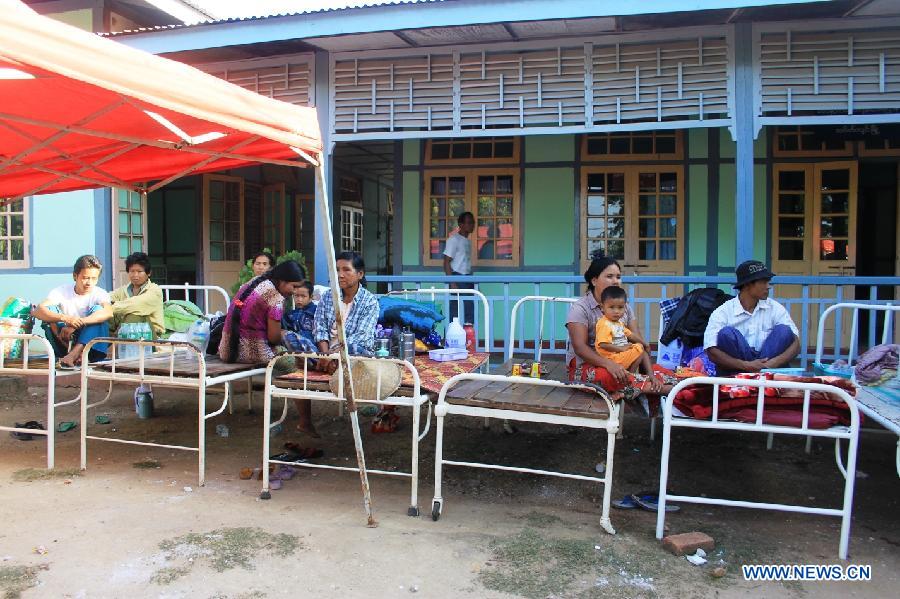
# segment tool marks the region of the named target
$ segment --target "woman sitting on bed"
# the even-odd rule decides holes
[[[621,269],[617,261],[611,257],[597,255],[583,275],[589,289],[576,303],[572,304],[568,312],[566,322],[569,339],[566,358],[570,380],[590,381],[599,384],[611,394],[628,390],[634,379],[625,367],[599,354],[595,348],[596,324],[603,316],[600,303],[602,291],[608,287],[621,285]],[[621,323],[631,331],[649,354],[650,348],[640,331],[632,306],[626,304]],[[653,393],[666,392],[666,388],[654,377],[650,377],[646,384],[639,390]]]
[[[219,357],[224,361],[253,364],[266,363],[283,351],[282,343],[282,322],[284,300],[307,279],[305,271],[297,262],[289,260],[252,279],[241,287],[229,306],[218,350]],[[281,370],[293,370],[285,365],[278,365]]]
[[[154,338],[158,338],[165,333],[165,327],[163,311],[163,297],[162,290],[154,283],[150,279],[152,268],[147,254],[140,252],[134,252],[126,258],[125,263],[129,283],[113,291],[110,296],[113,306],[113,315],[110,328],[116,332],[123,323],[140,323],[145,322],[150,325]]]

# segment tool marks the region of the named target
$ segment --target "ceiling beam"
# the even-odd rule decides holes
[[[860,0],[855,4],[848,10],[843,14],[843,17],[851,16],[859,10],[863,8],[874,0]]]
[[[412,47],[418,47],[418,44],[402,31],[392,31],[393,35],[399,39],[404,43]]]
[[[500,24],[506,32],[512,39],[514,41],[519,41],[520,39],[518,35],[514,31],[509,23],[504,22]]]

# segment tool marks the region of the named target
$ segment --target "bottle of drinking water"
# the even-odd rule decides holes
[[[152,330],[150,327],[149,323],[143,322],[138,324],[139,332],[139,338],[145,341],[152,341],[153,337]],[[148,346],[144,346],[144,352],[146,356],[150,356],[152,353],[152,347]]]
[[[197,319],[192,325],[188,333],[189,341],[199,350],[201,354],[205,353],[209,340],[209,322],[203,319]]]
[[[121,360],[127,360],[136,357],[136,353],[133,346],[127,343],[117,344],[117,357]],[[118,336],[121,339],[128,340],[133,339],[133,323],[124,323],[119,327]]]

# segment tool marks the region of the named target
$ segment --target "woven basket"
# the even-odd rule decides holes
[[[400,365],[392,362],[372,358],[368,359],[352,359],[351,366],[355,395],[356,399],[377,400],[382,400],[392,395],[400,387],[402,374]],[[329,386],[332,393],[340,396],[338,370],[330,378]],[[345,382],[344,396],[350,394]]]

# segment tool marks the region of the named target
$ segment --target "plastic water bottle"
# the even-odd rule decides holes
[[[445,344],[446,348],[465,349],[466,343],[466,334],[458,318],[456,316],[447,328],[445,339]]]
[[[117,355],[120,360],[128,360],[136,357],[136,353],[133,346],[127,343],[117,345]],[[134,327],[133,323],[124,323],[119,327],[118,337],[121,339],[128,340],[133,339],[133,331]]]
[[[209,323],[203,319],[198,319],[192,324],[188,334],[189,340],[200,352],[205,354],[209,340]]]
[[[152,329],[148,323],[144,322],[139,324],[139,338],[145,341],[152,341],[153,337]],[[146,356],[150,356],[152,353],[152,347],[146,346],[144,348],[144,352]]]

